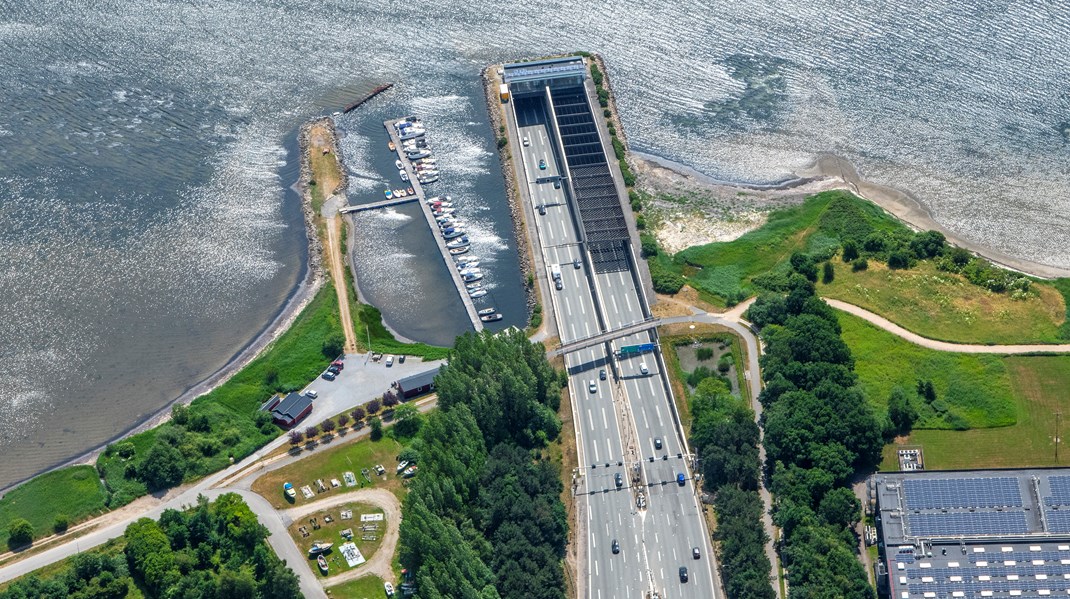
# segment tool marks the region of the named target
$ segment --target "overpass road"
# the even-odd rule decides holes
[[[586,544],[581,550],[581,596],[596,599],[645,596],[645,591],[656,590],[665,598],[715,598],[713,557],[693,477],[691,459],[676,420],[660,358],[654,353],[619,358],[617,351],[624,345],[656,342],[653,331],[642,331],[565,353],[574,411],[579,460],[575,492],[583,506],[577,542]],[[582,228],[566,194],[570,185],[553,183],[566,173],[544,102],[514,102],[514,154],[525,200],[531,202],[537,236],[546,266],[545,276],[562,345],[644,321],[648,315],[645,300],[632,270],[594,268],[585,246]],[[550,270],[560,268],[561,289],[556,289]],[[687,582],[681,580],[680,567],[688,568]],[[699,549],[699,560],[693,557],[694,547]],[[620,552],[612,552],[615,540]],[[683,485],[676,480],[683,473]]]

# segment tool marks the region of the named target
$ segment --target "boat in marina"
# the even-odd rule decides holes
[[[410,179],[408,174],[406,170],[402,169],[400,170],[399,171],[399,175],[402,180],[403,181],[408,182]]]
[[[495,313],[497,310],[493,307],[490,307],[479,310],[476,315],[483,316],[490,315]]]
[[[453,214],[456,210],[452,207],[440,206],[436,208],[433,207],[432,210],[436,217],[440,217],[446,215]]]
[[[424,136],[426,132],[424,128],[415,126],[405,128],[400,132],[398,133],[399,139],[404,140],[419,138]]]
[[[454,229],[450,230],[443,231],[443,238],[448,240],[456,238],[465,235],[466,231],[462,229]]]
[[[484,288],[482,282],[476,282],[470,283],[465,285],[465,288],[470,292]]]
[[[456,256],[461,255],[471,250],[468,246],[459,246],[457,247],[447,249],[451,255]]]
[[[484,322],[493,322],[501,320],[503,317],[503,315],[496,313],[488,315],[480,316],[480,320]]]
[[[325,557],[321,553],[317,558],[317,563],[319,568],[325,576],[328,572],[328,564]]]
[[[422,158],[426,157],[431,155],[431,151],[427,149],[415,149],[417,150],[407,151],[406,154],[407,158],[411,160]]]
[[[463,271],[465,269],[474,268],[478,268],[481,263],[479,260],[475,260],[471,261],[463,262],[457,265],[459,270]]]
[[[465,236],[461,236],[461,237],[450,242],[446,244],[446,248],[451,249],[465,247],[470,245],[470,240]]]
[[[428,184],[433,183],[438,181],[438,175],[428,177],[418,177],[418,181],[422,184]]]
[[[408,195],[406,191],[402,189],[396,189],[394,190],[393,191],[393,196],[398,198],[402,198],[407,196]]]
[[[407,193],[410,195],[414,195],[415,193],[415,192],[414,188],[410,186],[410,187],[407,188]]]
[[[471,262],[480,260],[479,256],[464,256],[456,259],[458,264],[463,264]]]
[[[396,144],[392,141],[388,141],[388,148],[391,152],[395,152],[397,148],[396,149]]]
[[[388,189],[384,191],[385,197],[390,200],[393,196],[393,194],[392,190]]]
[[[434,196],[427,198],[427,202],[430,204],[447,202],[451,202],[452,198],[449,194],[444,196]]]
[[[479,281],[483,279],[483,274],[479,272],[474,273],[470,273],[461,276],[465,282],[474,282]]]
[[[396,168],[400,170],[404,168],[404,163],[400,160],[396,160],[395,163]]]
[[[482,297],[488,294],[487,290],[483,289],[478,289],[470,292],[470,297],[474,299]]]

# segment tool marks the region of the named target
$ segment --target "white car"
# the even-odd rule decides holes
[[[645,362],[641,362],[643,363],[640,363],[640,370],[641,374],[645,375],[649,374],[649,371],[647,366]]]
[[[394,361],[394,357],[393,355],[389,355],[386,360],[385,364],[387,367],[391,367],[393,365]]]
[[[318,396],[318,392],[312,389],[307,389],[304,393],[305,396],[312,399],[316,399]]]
[[[523,146],[526,147],[530,146],[530,141],[528,137],[524,135],[523,140]]]
[[[387,597],[391,597],[395,594],[393,585],[389,582],[384,582],[384,590]]]
[[[597,391],[597,386],[595,382],[596,381],[591,380],[589,383],[589,392],[592,393],[596,393]]]

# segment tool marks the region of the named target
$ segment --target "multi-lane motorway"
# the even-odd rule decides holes
[[[649,590],[671,598],[711,598],[715,596],[712,556],[685,442],[680,436],[658,356],[650,353],[619,357],[616,352],[623,346],[654,342],[651,332],[643,332],[613,340],[610,352],[604,344],[575,351],[564,356],[573,400],[580,466],[575,490],[581,502],[586,502],[586,526],[580,527],[586,536],[585,593],[591,599],[645,596]],[[518,170],[533,216],[547,271],[546,278],[562,344],[645,320],[645,301],[630,269],[602,269],[595,273],[582,243],[581,225],[565,195],[568,185],[555,186],[553,179],[565,173],[546,114],[540,103],[523,103],[515,114]],[[548,270],[555,264],[560,269],[562,289],[556,289]],[[681,580],[680,567],[687,567],[687,582]],[[620,551],[613,553],[614,540]]]

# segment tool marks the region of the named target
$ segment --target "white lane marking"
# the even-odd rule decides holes
[[[618,273],[622,286],[626,287],[627,286],[623,273],[625,271],[618,271]]]
[[[609,438],[606,439],[607,449],[607,459],[608,459],[613,456],[611,455],[613,454],[612,449],[611,443]]]
[[[619,312],[615,298],[615,296],[610,295],[613,308],[615,314],[619,314]]]
[[[566,310],[566,314],[571,318],[572,314],[570,303],[567,296],[564,299]]]
[[[592,447],[594,454],[594,463],[596,463],[599,461],[597,445],[596,444],[592,446]]]
[[[589,322],[588,321],[584,321],[584,327],[586,335],[589,336],[591,335]]]
[[[558,222],[560,225],[563,238],[567,238],[568,236],[564,221],[565,220],[562,220]]]
[[[656,546],[659,542],[658,539],[658,536],[656,532],[654,535],[655,540],[655,544]]]
[[[642,410],[642,415],[644,424],[644,428],[648,429],[648,431],[650,427],[649,422],[647,418],[646,410]]]
[[[608,422],[605,408],[603,406],[602,411],[602,413],[604,426],[608,431]]]
[[[591,539],[592,547],[597,547],[596,539],[594,534],[592,532],[591,535]],[[597,565],[597,560],[596,563]]]
[[[664,515],[666,516],[667,526],[672,527],[672,524],[668,514]]]
[[[677,561],[678,561],[677,552],[675,547],[673,547],[673,554],[674,562]]]
[[[630,294],[625,294],[625,298],[628,311],[630,314],[632,311],[632,307],[630,301]]]
[[[547,226],[546,229],[548,234],[551,241],[555,239],[554,233],[552,227],[553,226]]]
[[[594,430],[593,423],[593,418],[590,407],[588,409],[589,423],[589,427],[592,432]]]
[[[581,312],[582,314],[586,315],[585,302],[582,301],[582,296],[581,298],[580,304]]]
[[[655,403],[655,408],[658,420],[659,426],[663,426],[663,422],[662,417],[660,411],[660,407],[656,404]]]
[[[575,324],[574,322],[570,322],[569,327],[570,325],[570,330],[572,334],[572,339],[576,339],[576,333]]]
[[[623,526],[621,514],[618,511],[618,521],[619,525]]]
[[[649,384],[650,390],[652,394],[656,394],[656,392],[654,384],[654,379],[655,378],[651,377],[647,379]]]
[[[594,563],[595,569],[595,576],[599,575],[598,574],[598,562],[596,559]]]

